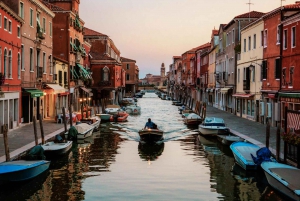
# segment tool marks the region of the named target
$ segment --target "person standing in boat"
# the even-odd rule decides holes
[[[157,127],[155,123],[151,121],[151,118],[148,118],[148,122],[146,122],[144,129],[148,128],[153,129],[157,129]]]

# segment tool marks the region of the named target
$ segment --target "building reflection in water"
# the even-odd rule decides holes
[[[138,149],[139,155],[141,159],[148,161],[154,161],[163,153],[164,147],[164,143],[143,143],[139,142]]]

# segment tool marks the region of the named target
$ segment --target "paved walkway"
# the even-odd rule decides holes
[[[230,129],[232,133],[241,137],[252,143],[259,145],[261,147],[265,146],[266,134],[266,125],[265,125],[245,119],[215,108],[211,106],[207,106],[207,116],[217,117],[224,118],[225,122]],[[13,158],[35,146],[35,142],[33,128],[33,124],[28,124],[17,129],[13,130],[8,133],[8,138],[10,154],[10,157]],[[55,120],[44,120],[43,125],[45,136],[45,141],[60,133],[64,131],[64,124],[58,124],[53,121]],[[271,126],[270,144],[270,148],[271,152],[275,155],[276,151],[276,128]],[[6,160],[5,156],[4,147],[3,137],[0,133],[0,163]],[[37,124],[37,128],[39,139],[39,143],[41,142],[40,127],[38,122]],[[283,142],[281,142],[281,150],[283,150]],[[282,153],[280,158],[283,158]]]
[[[11,159],[16,157],[22,153],[30,149],[35,146],[34,128],[32,123],[30,124],[24,125],[19,128],[13,130],[8,132],[8,142],[9,146],[10,156]],[[57,124],[54,120],[48,119],[44,120],[43,121],[43,125],[45,141],[64,131],[64,124]],[[2,134],[0,134],[0,162],[4,162],[6,160],[5,153],[4,143]],[[37,131],[39,139],[39,143],[43,142],[42,141],[41,136],[41,132],[40,128],[39,121],[37,121]]]

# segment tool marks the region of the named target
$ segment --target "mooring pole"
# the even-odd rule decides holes
[[[41,132],[42,144],[45,144],[44,133],[42,119],[40,114],[39,113],[39,118],[40,128]]]
[[[270,121],[268,117],[267,119],[266,134],[266,147],[269,148],[269,144],[270,134],[270,122],[268,121]]]
[[[33,121],[34,131],[35,141],[35,145],[38,145],[38,140],[37,131],[36,122],[36,118],[37,117],[33,116]]]
[[[4,145],[5,149],[6,161],[10,161],[10,155],[9,151],[8,138],[7,134],[8,134],[7,124],[4,124],[3,127],[3,133]]]

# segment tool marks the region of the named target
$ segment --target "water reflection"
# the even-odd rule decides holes
[[[146,143],[142,143],[140,142],[138,146],[138,149],[140,158],[141,158],[147,161],[154,161],[163,153],[164,147],[164,143],[151,143],[153,144]]]

